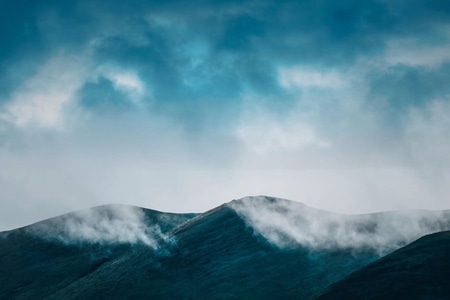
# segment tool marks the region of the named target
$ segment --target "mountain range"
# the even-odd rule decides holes
[[[450,289],[447,284],[450,279],[450,212],[417,210],[384,212],[360,215],[343,215],[312,208],[297,202],[265,196],[255,196],[231,201],[204,213],[177,214],[118,204],[101,206],[52,218],[24,227],[0,233],[0,299],[390,299],[450,299]]]

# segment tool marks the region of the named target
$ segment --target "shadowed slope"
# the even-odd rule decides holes
[[[428,235],[382,258],[332,285],[316,299],[450,299],[450,231]]]
[[[67,215],[2,234],[0,268],[9,272],[18,271],[11,278],[3,273],[4,284],[0,289],[0,297],[64,299],[219,299],[229,298],[274,299],[311,298],[328,286],[376,260],[385,252],[409,242],[417,235],[449,226],[448,212],[395,212],[353,216],[345,216],[311,208],[299,203],[281,199],[259,196],[236,200],[199,215],[170,214],[122,206],[98,208],[81,213]]]
[[[378,258],[377,254],[372,251],[351,251],[338,249],[313,252],[302,246],[286,249],[280,248],[270,243],[262,236],[254,232],[234,209],[226,204],[190,220],[174,229],[173,236],[177,242],[169,247],[170,255],[152,257],[144,247],[136,247],[124,257],[103,265],[91,274],[80,279],[69,287],[59,291],[53,295],[53,299],[90,298],[106,298],[110,297],[123,298],[175,299],[257,298],[259,299],[290,298],[300,295],[304,298],[309,298],[332,282]]]
[[[36,223],[19,229],[0,233],[0,283],[0,299],[18,299],[41,298],[46,297],[59,290],[71,285],[75,281],[92,273],[107,262],[118,258],[129,252],[134,246],[130,243],[122,241],[101,239],[97,240],[87,238],[97,236],[92,231],[105,229],[101,227],[86,227],[86,223],[96,221],[87,219],[89,217],[101,218],[96,220],[101,226],[116,225],[122,225],[116,221],[125,222],[118,216],[126,210],[128,215],[121,217],[133,217],[134,213],[140,217],[145,227],[152,228],[157,225],[162,234],[190,218],[196,214],[172,214],[122,205],[106,205],[83,211],[68,214]],[[91,235],[81,236],[71,236],[67,224],[73,225],[78,224],[79,228],[91,230]],[[145,245],[142,241],[136,241],[132,244]]]

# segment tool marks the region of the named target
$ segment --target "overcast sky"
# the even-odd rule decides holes
[[[175,212],[201,212],[242,196],[264,194],[295,200],[311,206],[341,213],[359,213],[408,208],[450,209],[450,2],[434,0],[326,1],[309,0],[297,1],[108,1],[104,0],[52,1],[1,0],[0,10],[0,230],[9,229],[67,212],[107,203],[122,203]]]

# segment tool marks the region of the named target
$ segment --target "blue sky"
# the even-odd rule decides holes
[[[450,3],[439,1],[132,1],[2,1],[0,5],[0,202],[0,227],[8,229],[68,211],[111,202],[132,204],[168,211],[203,211],[229,200],[249,195],[268,194],[300,201],[312,206],[345,213],[355,213],[404,208],[448,209],[450,190]]]

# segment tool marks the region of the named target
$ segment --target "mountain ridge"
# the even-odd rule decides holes
[[[174,214],[125,205],[106,205],[45,220],[0,235],[0,269],[15,271],[13,276],[0,275],[3,285],[0,289],[0,298],[35,298],[60,299],[91,298],[149,298],[156,299],[179,298],[213,299],[220,298],[296,298],[311,299],[332,284],[369,265],[389,253],[413,241],[414,236],[431,229],[450,228],[450,215],[446,212],[388,213],[348,216],[311,208],[304,204],[272,197],[256,196],[231,201],[200,214]],[[394,250],[392,246],[380,250],[380,246],[398,240]],[[394,234],[392,238],[381,238],[387,234]]]

